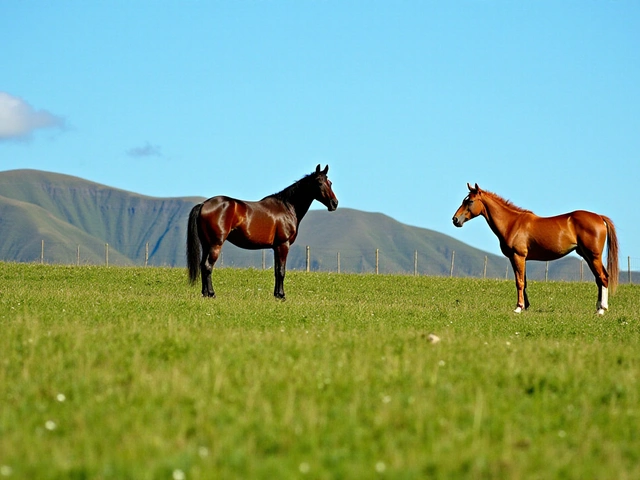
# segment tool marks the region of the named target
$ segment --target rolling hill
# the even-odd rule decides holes
[[[188,212],[203,197],[164,198],[149,197],[121,190],[67,175],[33,170],[0,171],[0,261],[39,262],[44,249],[44,262],[51,263],[105,264],[107,253],[110,265],[185,266],[184,250]],[[354,272],[373,272],[376,268],[376,250],[379,273],[413,273],[417,254],[417,273],[433,275],[450,275],[452,254],[455,250],[454,275],[482,277],[486,266],[486,277],[497,278],[513,277],[505,257],[488,254],[433,230],[405,225],[385,215],[343,208],[331,213],[321,210],[310,210],[302,222],[299,235],[290,252],[288,269],[306,269],[306,247],[309,247],[310,268],[314,270]],[[218,266],[260,267],[271,268],[272,252],[242,250],[226,243]],[[579,280],[579,260],[573,256],[549,264],[548,277],[553,279]],[[545,278],[545,264],[530,261],[528,278]],[[590,272],[584,271],[585,279],[590,280]]]

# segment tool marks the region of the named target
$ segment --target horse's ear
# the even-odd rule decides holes
[[[481,190],[477,183],[475,183],[475,190],[479,192]]]
[[[322,173],[326,175],[328,172],[329,168],[328,164],[327,164]]]
[[[470,187],[472,186],[468,183],[467,182],[467,186],[470,192],[473,191],[473,187]]]
[[[320,169],[321,167],[319,163],[316,168],[315,174],[316,173],[320,173],[321,171]]]

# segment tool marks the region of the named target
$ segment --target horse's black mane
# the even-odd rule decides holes
[[[306,188],[309,180],[314,179],[317,174],[314,172],[303,177],[289,186],[279,192],[269,195],[265,198],[271,197],[279,200],[285,202],[289,201],[296,196],[299,191]]]

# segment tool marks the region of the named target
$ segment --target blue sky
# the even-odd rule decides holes
[[[466,224],[461,230],[452,226],[451,217],[467,192],[466,182],[475,183],[543,216],[585,208],[611,217],[616,224],[621,245],[621,264],[631,255],[640,267],[640,233],[637,194],[640,176],[640,1],[426,1],[249,0],[209,1],[6,1],[0,3],[0,170],[31,168],[73,175],[129,191],[157,197],[226,195],[255,200],[285,187],[314,169],[318,163],[331,165],[329,174],[342,207],[383,213],[408,224],[440,231],[491,253],[499,253],[498,242],[482,218]]]

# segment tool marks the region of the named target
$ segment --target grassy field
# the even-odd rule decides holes
[[[371,478],[640,479],[640,287],[624,284],[610,300],[610,311],[603,317],[595,316],[595,283],[529,282],[530,310],[518,316],[514,314],[515,288],[512,282],[468,279],[289,272],[285,283],[287,302],[273,300],[273,272],[226,269],[214,271],[215,300],[200,298],[199,287],[189,286],[183,269],[44,266],[0,263],[0,477],[24,479],[150,479],[269,478],[350,479]],[[442,339],[438,344],[429,342],[431,332]]]

